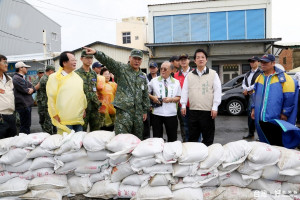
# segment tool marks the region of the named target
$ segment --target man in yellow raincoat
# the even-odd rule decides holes
[[[78,131],[82,131],[83,129],[85,110],[87,106],[87,102],[86,97],[83,90],[83,81],[79,75],[74,72],[76,68],[76,60],[73,52],[66,51],[61,53],[59,61],[61,68],[55,73],[50,75],[46,87],[48,99],[48,109],[52,122],[58,129],[58,133],[62,134],[64,132],[70,133],[72,129],[76,132]]]

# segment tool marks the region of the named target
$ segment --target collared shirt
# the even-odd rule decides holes
[[[190,70],[190,67],[188,67],[188,69],[184,72],[182,68],[181,71],[184,76],[185,77],[186,77]]]
[[[221,93],[222,95],[221,88],[221,83],[218,75],[217,72],[214,78],[213,85],[213,87],[214,93],[212,110],[217,111],[218,111],[218,106],[220,105],[221,101]],[[182,86],[181,98],[180,102],[182,106],[182,108],[186,108],[186,106],[188,99],[188,81],[184,81],[183,88]],[[204,73],[206,70],[206,65],[203,70],[200,72],[197,67],[197,69],[196,69],[199,76],[201,77]]]
[[[300,87],[300,72],[297,72],[294,76],[294,80],[295,78],[298,82],[299,87]],[[299,88],[299,89],[300,89],[300,88]]]
[[[62,70],[61,73],[63,76],[67,76],[68,74],[66,71]]]
[[[3,73],[3,77],[4,78],[0,79],[3,84],[4,86],[7,81],[6,77]]]
[[[247,80],[249,87],[246,86],[245,79],[243,79],[242,87],[244,91],[245,90],[250,91],[254,89],[254,85],[255,84],[251,85],[251,81],[254,75],[258,69],[258,68],[255,70],[251,70],[251,71],[247,79]]]
[[[160,98],[165,98],[166,96],[164,82],[165,79],[160,76],[159,77],[153,78],[148,85],[148,92],[151,93],[152,91],[154,96],[158,96]],[[153,114],[161,116],[176,116],[177,114],[177,107],[176,103],[169,102],[171,103],[162,103],[162,106],[153,109]],[[181,89],[180,84],[178,80],[172,77],[168,77],[168,79],[166,79],[168,87],[168,97],[173,98],[180,96],[181,96]]]

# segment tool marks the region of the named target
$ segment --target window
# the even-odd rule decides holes
[[[245,11],[230,11],[232,12],[228,12],[228,39],[230,40],[241,39],[245,39]]]
[[[172,42],[172,17],[170,16],[160,16],[154,18],[154,25],[155,43],[163,43]]]
[[[210,13],[210,40],[227,40],[227,29],[226,16],[226,12],[216,12],[214,13]]]
[[[259,9],[257,10],[247,10],[246,13],[247,31],[247,39],[260,39],[265,37],[265,10],[263,9]]]
[[[130,44],[131,42],[131,36],[130,32],[126,32],[122,33],[123,40],[123,44]]]
[[[286,64],[286,57],[283,57],[283,64]]]
[[[53,32],[51,34],[51,39],[55,41],[57,41],[57,33]]]
[[[202,13],[204,14],[192,14],[190,15],[191,23],[191,40],[194,41],[207,41],[209,40],[208,35],[208,14],[206,13]]]
[[[251,67],[250,64],[242,64],[242,74],[247,73],[249,70],[250,72]]]
[[[181,42],[188,41],[190,40],[189,21],[189,15],[175,15],[177,16],[173,16],[173,42]]]

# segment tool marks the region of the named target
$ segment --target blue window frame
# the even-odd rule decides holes
[[[247,10],[246,13],[247,31],[247,39],[260,39],[265,38],[265,9],[258,9],[254,10]]]
[[[190,15],[191,27],[191,41],[207,41],[209,40],[208,33],[208,15],[207,13],[204,13],[200,14],[192,14]]]
[[[155,43],[163,43],[172,42],[172,16],[160,16],[154,18],[154,27]]]
[[[173,17],[173,42],[181,42],[190,41],[190,32],[189,15],[176,15],[174,16]]]
[[[227,40],[227,29],[226,16],[226,12],[216,12],[212,13],[209,13],[210,17],[210,40]]]
[[[231,11],[229,12],[228,13],[228,39],[230,40],[241,39],[245,39],[245,11]]]

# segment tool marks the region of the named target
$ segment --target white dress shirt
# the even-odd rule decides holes
[[[67,76],[68,74],[66,71],[62,70],[61,73],[63,76]]]
[[[3,77],[4,78],[0,79],[4,86],[6,84],[7,80],[5,75],[3,73]]]
[[[255,84],[251,85],[251,81],[254,75],[258,69],[258,68],[255,70],[251,70],[251,71],[247,79],[247,80],[249,87],[246,86],[245,81],[245,77],[243,80],[242,86],[243,90],[245,90],[250,91],[254,89],[254,85]]]
[[[218,106],[220,105],[221,101],[221,96],[222,92],[221,87],[221,83],[218,75],[217,72],[214,78],[213,85],[213,87],[214,93],[212,110],[217,111],[218,111]],[[180,102],[182,106],[182,108],[186,108],[186,106],[188,99],[188,81],[184,81],[183,88],[182,86],[181,98]],[[196,69],[198,74],[200,77],[204,74],[206,70],[206,65],[203,70],[200,72],[197,67],[197,69]],[[187,75],[190,76],[190,75],[192,72]]]
[[[181,71],[184,77],[186,77],[190,70],[190,67],[188,67],[188,69],[184,72],[182,68]]]

